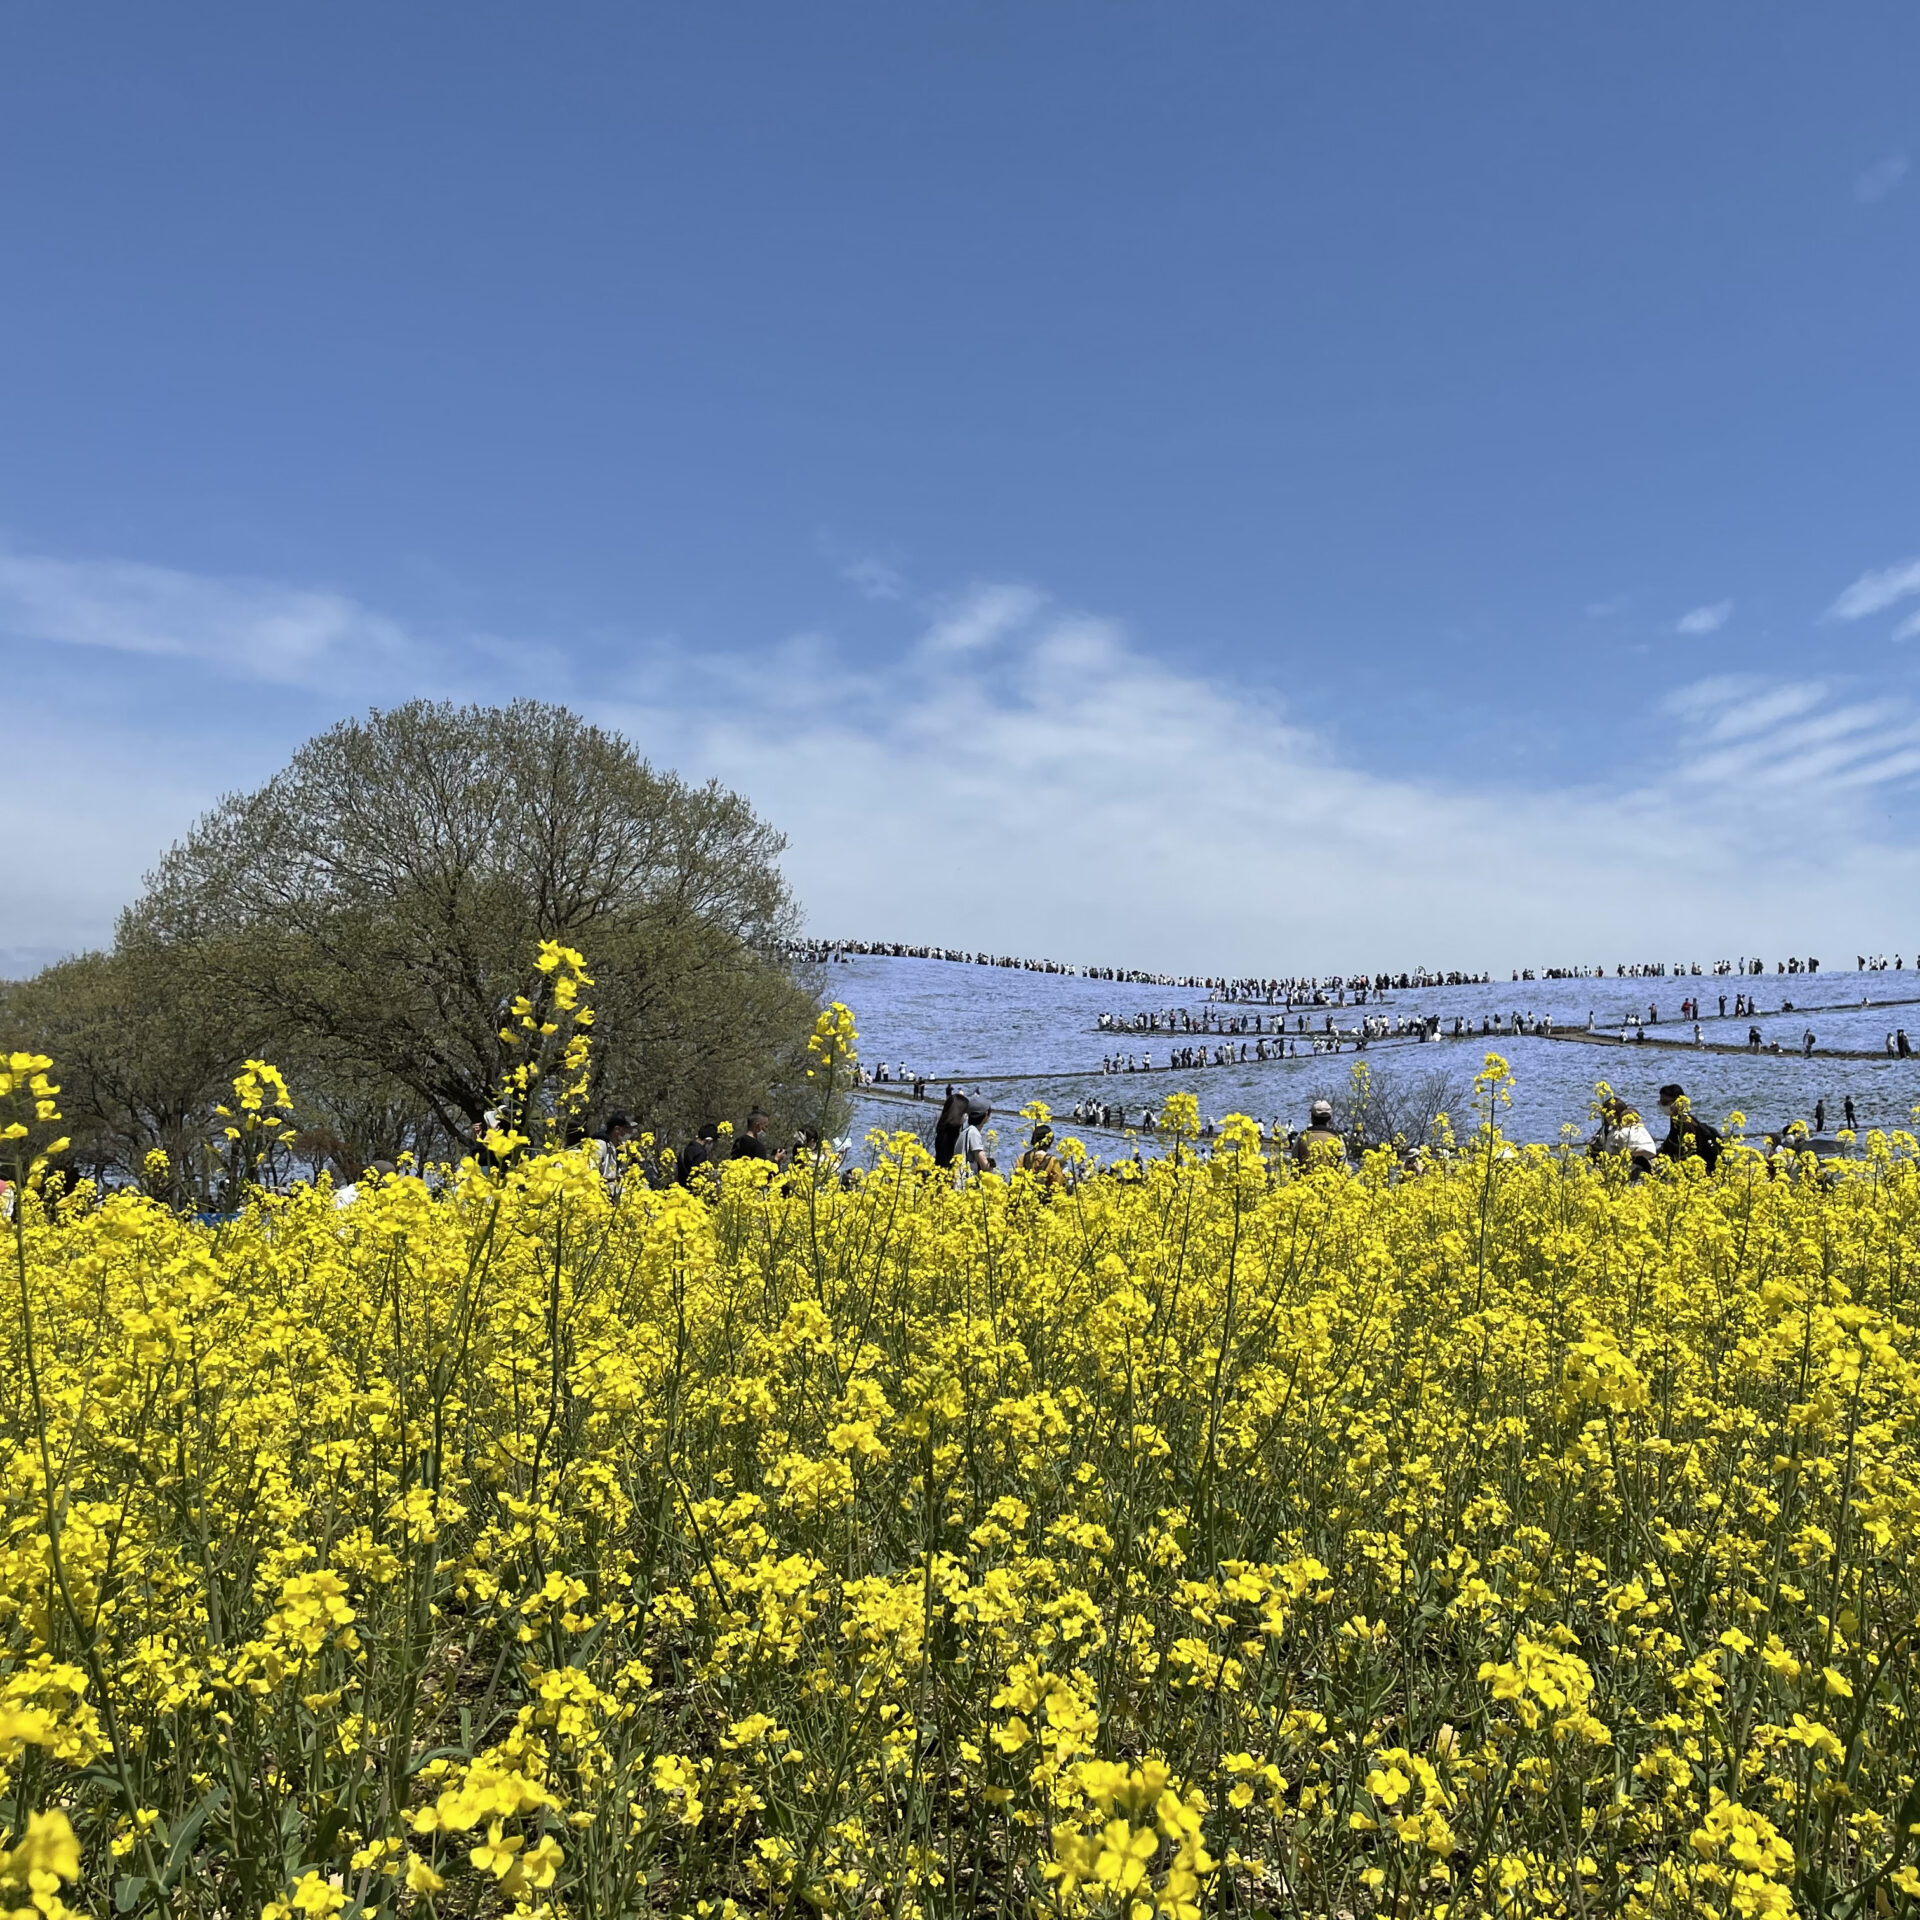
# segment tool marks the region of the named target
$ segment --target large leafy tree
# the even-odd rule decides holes
[[[539,941],[558,938],[584,951],[596,976],[595,1093],[667,1132],[768,1099],[804,1040],[814,1003],[780,955],[797,915],[777,862],[785,841],[737,794],[653,768],[622,738],[560,707],[524,701],[500,709],[420,701],[339,724],[311,741],[262,789],[222,800],[167,854],[121,922],[117,948],[186,955],[215,980],[232,1025],[297,1067],[365,1090],[370,1081],[404,1088],[450,1133],[462,1133],[487,1110],[508,1059],[501,1010],[526,984]]]

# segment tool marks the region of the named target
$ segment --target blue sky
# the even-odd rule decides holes
[[[1513,965],[1920,945],[1920,382],[1920,15],[1903,6],[1565,10],[1126,5],[1024,7],[13,8],[0,32],[0,646],[14,773],[0,797],[0,965],[103,939],[144,866],[219,791],[263,779],[308,732],[373,703],[545,693],[621,725],[657,760],[739,784],[792,838],[789,869],[818,930],[1193,966]]]

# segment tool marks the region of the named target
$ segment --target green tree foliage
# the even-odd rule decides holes
[[[108,953],[87,953],[58,962],[30,980],[6,985],[0,1007],[7,1045],[28,1043],[55,1059],[74,1170],[97,1176],[117,1167],[137,1176],[156,1196],[176,1201],[191,1198],[204,1182],[209,1116],[259,1037],[249,1015],[232,1004],[205,949],[164,947],[152,940],[128,939]],[[157,1149],[168,1157],[166,1165],[149,1167],[146,1156]]]
[[[785,841],[737,794],[653,768],[623,739],[560,707],[525,701],[494,709],[421,701],[340,724],[312,740],[262,789],[221,800],[165,857],[121,922],[113,954],[64,963],[9,993],[8,1025],[33,1036],[74,1076],[73,1033],[97,1037],[103,1130],[126,1144],[161,1144],[181,1112],[204,1113],[233,1064],[250,1052],[278,1059],[294,1085],[313,1152],[352,1173],[354,1159],[463,1138],[488,1109],[509,1053],[499,1028],[542,939],[559,939],[587,954],[596,980],[595,1109],[624,1108],[668,1139],[684,1138],[699,1121],[767,1103],[779,1113],[815,1008],[779,953],[797,915],[777,862]]]

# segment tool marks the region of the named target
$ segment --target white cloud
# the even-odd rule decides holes
[[[734,655],[662,641],[628,655],[618,682],[588,680],[580,654],[556,643],[540,653],[481,639],[428,652],[403,626],[344,597],[146,569],[0,558],[0,640],[10,632],[169,657],[184,707],[218,698],[251,717],[262,672],[319,690],[282,703],[284,738],[209,722],[201,744],[158,708],[111,738],[91,715],[81,670],[31,723],[48,764],[100,768],[98,779],[0,791],[0,897],[10,900],[7,942],[20,950],[97,941],[168,839],[221,790],[257,781],[308,733],[355,707],[421,692],[420,661],[434,658],[474,697],[558,696],[623,729],[658,762],[734,784],[791,837],[788,869],[815,929],[1142,965],[1284,971],[1414,964],[1500,966],[1763,947],[1819,951],[1823,935],[1895,944],[1897,903],[1920,894],[1920,855],[1871,831],[1867,801],[1920,775],[1920,719],[1901,701],[1844,695],[1831,684],[1718,677],[1679,690],[1649,720],[1664,752],[1657,784],[1626,775],[1579,789],[1521,787],[1512,766],[1476,786],[1366,769],[1290,716],[1276,697],[1156,658],[1115,623],[1059,605],[1033,586],[983,583],[923,616],[901,603],[902,642],[890,658],[856,660],[820,632]]]
[[[248,579],[211,577],[164,567],[121,561],[76,561],[0,549],[0,634],[38,642],[205,661],[252,679],[293,684],[335,683],[342,675],[387,674],[419,666],[421,645],[397,623],[340,594]]]
[[[1835,688],[1823,681],[1771,684],[1741,677],[1720,677],[1682,690],[1669,701],[1669,709],[1694,725],[1677,765],[1678,777],[1691,785],[1721,788],[1728,802],[1762,807],[1783,801],[1802,809],[1808,823],[1855,793],[1912,779],[1920,770],[1920,713],[1908,700],[1895,698],[1837,701]]]
[[[1029,587],[994,583],[974,589],[943,610],[921,644],[927,655],[976,653],[1029,622],[1043,605],[1042,596]]]
[[[1904,641],[1920,635],[1920,611],[1916,611],[1901,621],[1892,632],[1891,639],[1897,642]]]
[[[1756,734],[1813,709],[1828,697],[1828,688],[1821,682],[1770,684],[1745,675],[1716,676],[1675,690],[1664,703],[1668,711],[1683,719],[1703,723],[1706,738],[1718,742]]]
[[[1826,617],[1852,621],[1880,612],[1904,598],[1920,592],[1920,559],[1915,559],[1863,574],[1839,594],[1827,611]]]
[[[1058,607],[1037,593],[980,587],[883,669],[855,672],[811,640],[804,674],[790,658],[756,676],[752,699],[713,701],[688,682],[601,709],[640,742],[675,737],[685,764],[739,785],[792,836],[789,870],[819,932],[914,939],[1145,965],[1280,969],[1427,961],[1471,966],[1772,942],[1816,946],[1820,929],[1882,924],[1900,887],[1920,884],[1914,853],[1824,832],[1853,817],[1863,794],[1920,768],[1920,734],[1911,715],[1881,703],[1837,704],[1829,688],[1718,680],[1685,690],[1671,703],[1672,773],[1661,788],[1623,782],[1581,791],[1482,791],[1355,768],[1264,696],[1226,688],[1152,658],[1114,624]]]
[[[1863,204],[1871,204],[1882,200],[1898,186],[1909,170],[1909,162],[1905,153],[1895,153],[1882,157],[1855,177],[1854,190],[1856,200]]]
[[[1733,610],[1734,602],[1730,599],[1694,609],[1680,618],[1676,624],[1676,631],[1685,635],[1704,635],[1716,631],[1726,623]]]

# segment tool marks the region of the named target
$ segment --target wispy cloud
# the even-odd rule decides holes
[[[343,673],[372,671],[384,676],[419,666],[423,648],[404,627],[341,594],[252,579],[212,577],[165,567],[115,560],[73,560],[0,549],[0,633],[31,641],[204,661],[252,679],[293,684],[337,682]]]
[[[1838,595],[1824,617],[1852,621],[1875,614],[1905,598],[1920,592],[1920,557],[1864,573]]]
[[[1668,708],[1686,723],[1678,776],[1691,785],[1723,788],[1731,800],[1765,804],[1785,800],[1805,810],[1807,819],[1864,790],[1911,782],[1920,774],[1920,712],[1906,698],[1841,699],[1835,686],[1823,681],[1771,683],[1729,675],[1698,683],[1671,697]]]
[[[1725,624],[1733,611],[1734,601],[1728,599],[1691,610],[1676,622],[1676,631],[1684,635],[1702,635],[1715,632]]]
[[[1701,737],[1715,741],[1738,739],[1792,719],[1820,704],[1829,692],[1824,682],[1770,684],[1750,675],[1722,675],[1701,680],[1675,690],[1663,703],[1667,711],[1685,722],[1694,722]]]
[[[1905,617],[1895,628],[1891,636],[1894,641],[1899,642],[1920,636],[1920,610]]]
[[[975,653],[1019,631],[1042,609],[1043,597],[1033,589],[1022,585],[991,584],[972,589],[943,611],[921,642],[921,650],[928,656]]]
[[[1862,204],[1873,204],[1885,198],[1901,183],[1909,170],[1909,159],[1904,153],[1891,153],[1879,159],[1856,176],[1854,183],[1854,197]]]

